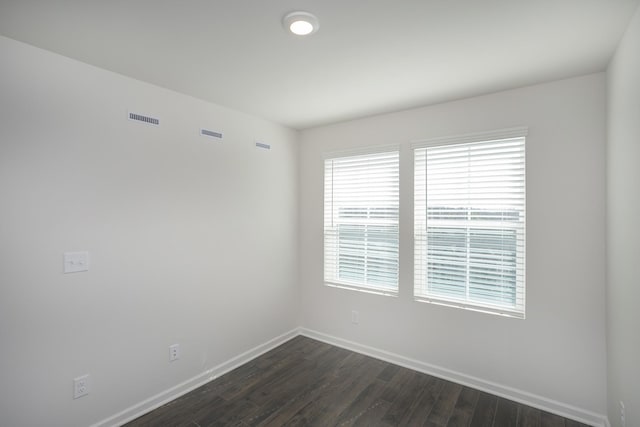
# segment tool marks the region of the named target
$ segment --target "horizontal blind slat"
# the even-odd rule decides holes
[[[399,153],[395,151],[325,159],[324,232],[325,236],[324,257],[325,282],[329,284],[340,284],[357,288],[385,289],[393,291],[397,290],[398,275],[399,179]]]
[[[460,307],[486,307],[488,311],[513,313],[524,316],[525,156],[525,137],[490,141],[453,143],[448,140],[446,145],[432,145],[414,150],[414,294],[418,299],[453,302]]]

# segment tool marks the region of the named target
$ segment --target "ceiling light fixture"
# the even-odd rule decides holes
[[[310,13],[301,11],[288,13],[283,19],[283,24],[285,28],[293,34],[302,36],[314,33],[319,29],[319,22],[317,17]]]

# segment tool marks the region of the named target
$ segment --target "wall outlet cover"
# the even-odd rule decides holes
[[[88,374],[80,377],[74,378],[73,382],[74,386],[73,398],[76,399],[89,394],[90,388],[90,377]]]
[[[64,273],[70,273],[88,271],[89,269],[89,253],[86,251],[82,251],[78,252],[64,252]]]
[[[180,348],[179,344],[174,344],[169,346],[169,361],[172,362],[178,360],[180,357]]]
[[[359,324],[359,312],[354,310],[353,310],[351,314],[351,322],[354,324]]]

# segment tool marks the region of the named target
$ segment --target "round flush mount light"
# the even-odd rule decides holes
[[[319,22],[316,16],[310,13],[301,11],[292,12],[284,16],[283,21],[284,28],[294,34],[302,36],[315,33],[319,27]]]

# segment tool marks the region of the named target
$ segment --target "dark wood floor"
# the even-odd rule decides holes
[[[480,426],[575,427],[584,425],[573,421],[476,390],[304,337],[299,336],[219,378],[129,423],[127,427],[148,426],[346,426]]]

